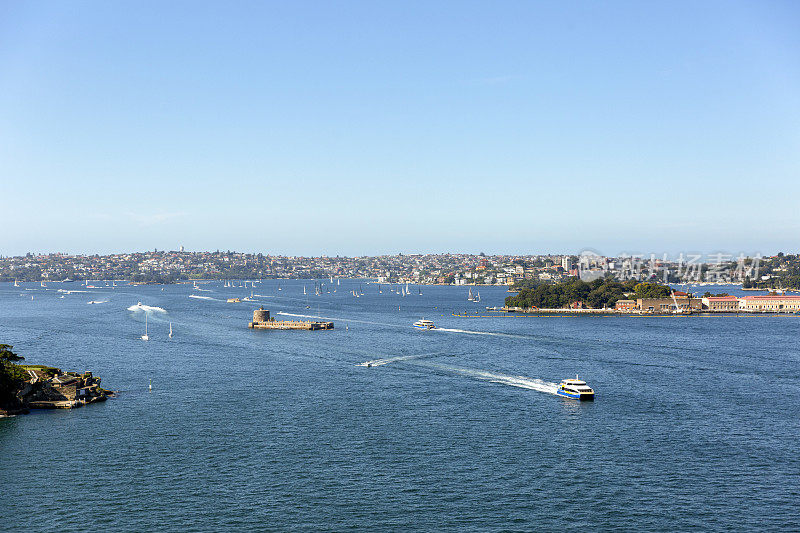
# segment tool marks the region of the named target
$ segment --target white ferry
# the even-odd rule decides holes
[[[434,321],[423,319],[413,323],[413,327],[419,329],[435,329],[435,326],[433,322]]]
[[[591,388],[583,381],[578,379],[577,374],[575,379],[565,379],[560,382],[557,389],[557,394],[566,397],[579,400],[594,400],[595,394],[592,388]]]

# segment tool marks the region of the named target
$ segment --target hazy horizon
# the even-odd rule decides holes
[[[702,256],[702,261],[713,260],[720,254],[729,258],[724,260],[734,260],[742,255],[746,257],[770,257],[778,254],[793,255],[800,253],[795,250],[754,251],[740,250],[733,251],[723,250],[706,251],[700,250],[661,251],[661,252],[626,250],[610,253],[594,248],[583,248],[577,251],[561,250],[520,252],[486,251],[488,250],[472,251],[446,250],[430,251],[398,251],[382,253],[347,254],[343,253],[329,253],[297,254],[255,249],[235,249],[226,247],[217,249],[200,249],[196,250],[184,249],[184,253],[214,253],[219,252],[228,253],[260,254],[278,257],[299,257],[306,258],[323,257],[334,258],[338,257],[347,258],[363,257],[431,255],[455,255],[518,256],[564,255],[579,256],[583,253],[596,254],[600,256],[618,258],[636,256],[648,259],[652,257],[659,259],[677,260],[682,253],[684,261],[695,255]],[[52,255],[56,254],[90,256],[118,255],[156,252],[180,252],[180,247],[173,247],[95,252],[71,251],[67,250],[31,251],[19,254],[0,254],[0,257],[23,257],[28,253],[35,255]]]

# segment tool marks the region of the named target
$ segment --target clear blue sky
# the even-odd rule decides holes
[[[590,246],[604,253],[682,251],[774,252],[800,250],[800,2],[375,2],[40,2],[0,3],[0,254],[55,251],[98,253],[149,249],[230,249],[304,255],[456,251],[497,253],[574,252]]]

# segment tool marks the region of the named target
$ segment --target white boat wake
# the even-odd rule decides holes
[[[106,303],[109,301],[107,300],[103,300],[99,301],[90,301],[86,303],[88,304],[101,304]]]
[[[552,382],[547,382],[539,379],[522,376],[516,376],[481,370],[458,367],[433,363],[418,362],[413,364],[424,366],[494,383],[502,384],[557,395],[557,384]]]
[[[202,296],[193,294],[188,297],[190,298],[200,299],[207,300],[215,300],[214,298],[206,296]]]
[[[518,335],[505,333],[491,332],[479,331],[465,330],[453,328],[436,327],[433,331],[439,331],[446,332],[467,334],[474,335],[486,335],[490,336],[511,337],[518,338],[524,336]]]
[[[418,354],[416,355],[411,355],[392,357],[367,361],[358,364],[355,366],[369,367],[373,367],[382,366],[393,362],[409,360],[413,359],[417,359],[431,356],[437,354]]]
[[[149,306],[142,304],[137,304],[126,308],[130,311],[136,312],[140,311],[151,312],[159,312],[166,313],[166,310],[160,307],[154,306]]]

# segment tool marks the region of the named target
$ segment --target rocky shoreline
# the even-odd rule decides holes
[[[63,372],[57,368],[42,366],[20,366],[30,376],[16,391],[12,391],[12,396],[0,405],[0,418],[22,414],[26,414],[32,409],[43,409],[78,408],[91,403],[104,401],[115,393],[100,387],[100,378],[95,376],[90,372],[79,373],[75,372]]]

